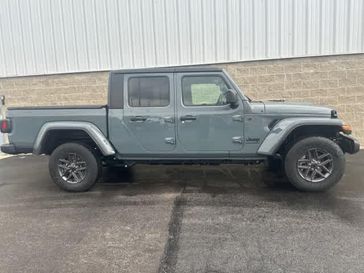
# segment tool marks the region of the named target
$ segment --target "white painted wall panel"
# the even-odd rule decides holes
[[[364,53],[364,0],[0,0],[0,77],[104,70],[126,68],[197,64],[296,57],[339,54]]]

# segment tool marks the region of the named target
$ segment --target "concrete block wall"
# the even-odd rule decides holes
[[[215,65],[226,69],[244,92],[253,99],[261,100],[268,99],[285,99],[289,101],[308,102],[321,105],[327,105],[337,109],[340,117],[352,125],[354,129],[354,134],[364,144],[364,53],[354,55],[348,55],[262,61],[232,63]],[[0,95],[6,95],[8,106],[70,105],[91,104],[105,104],[107,99],[108,72],[92,72],[90,73],[82,73],[41,76],[5,78],[0,79]]]

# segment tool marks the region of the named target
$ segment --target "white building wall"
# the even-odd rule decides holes
[[[118,0],[0,0],[0,77],[72,72],[107,70],[112,69],[197,64],[326,55],[360,53],[364,52],[364,0]]]

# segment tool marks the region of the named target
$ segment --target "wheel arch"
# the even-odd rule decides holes
[[[275,155],[278,151],[282,151],[283,148],[291,143],[296,141],[304,137],[313,136],[334,137],[340,130],[343,123],[340,119],[320,118],[288,118],[280,121],[272,128],[270,132],[266,137],[258,149],[257,153],[270,156]]]
[[[49,154],[58,146],[64,143],[69,142],[78,142],[83,143],[96,148],[100,151],[102,155],[107,156],[115,154],[115,150],[98,127],[93,124],[89,122],[78,122],[49,122],[44,124],[39,131],[33,146],[33,154]]]

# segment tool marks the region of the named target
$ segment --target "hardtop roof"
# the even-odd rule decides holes
[[[120,74],[125,74],[134,73],[132,74],[139,73],[166,73],[187,72],[222,72],[223,70],[222,68],[201,66],[199,67],[196,66],[192,67],[186,67],[181,66],[177,67],[160,67],[133,69],[128,69],[114,70],[109,73]]]

